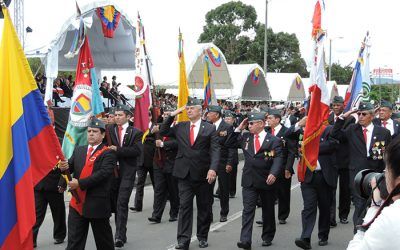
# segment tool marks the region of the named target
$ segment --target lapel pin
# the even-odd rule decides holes
[[[372,137],[375,139],[376,139],[376,136]]]

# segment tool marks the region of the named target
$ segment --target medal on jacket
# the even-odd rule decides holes
[[[385,150],[385,142],[383,141],[379,141],[375,142],[371,150],[372,150],[373,156],[373,160],[382,160],[383,158],[383,154]]]

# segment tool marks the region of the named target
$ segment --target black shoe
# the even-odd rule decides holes
[[[337,223],[335,222],[330,222],[330,228],[333,228],[337,226]]]
[[[135,207],[130,207],[129,209],[133,212],[141,212],[142,211],[141,207],[140,209]]]
[[[233,192],[229,194],[230,199],[231,198],[235,198],[236,193],[233,193]]]
[[[295,241],[296,246],[300,247],[298,248],[307,249],[311,249],[311,246],[309,240],[308,240],[301,238],[297,238]]]
[[[341,220],[340,218],[340,223],[343,224],[348,224],[348,219],[346,218],[342,218]]]
[[[329,243],[327,242],[329,241],[320,239],[318,243],[319,246],[325,246]]]
[[[286,224],[287,223],[286,220],[279,220],[279,224]]]
[[[213,194],[214,199],[215,198],[219,198],[219,194]]]
[[[182,243],[178,243],[175,247],[175,249],[188,249],[188,246],[186,244]]]
[[[271,243],[273,242],[269,241],[266,240],[262,242],[262,246],[266,247],[264,246],[270,246],[273,244]]]
[[[33,248],[36,248],[37,247],[37,243],[35,241],[33,244]]]
[[[220,222],[226,222],[227,220],[227,216],[221,216],[220,218]]]
[[[247,250],[250,250],[251,249],[251,245],[250,243],[242,242],[238,241],[240,242],[237,242],[237,247],[240,248]]]
[[[199,243],[199,248],[207,248],[208,246],[208,242],[205,240],[200,240]]]
[[[148,219],[150,222],[159,223],[161,222],[161,219],[154,217],[149,217]]]
[[[115,245],[114,243],[115,247],[120,248],[122,248],[124,246],[124,242],[122,240],[116,239],[115,241]]]
[[[64,239],[55,239],[54,242],[54,244],[60,244],[64,242]]]
[[[261,225],[263,225],[263,221],[262,220],[258,220],[257,222],[256,220],[256,224]]]
[[[177,221],[177,216],[172,216],[169,218],[169,222],[172,222]]]

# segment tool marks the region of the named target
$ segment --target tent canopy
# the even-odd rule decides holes
[[[257,64],[241,64],[237,65],[228,65],[229,72],[232,80],[233,86],[233,94],[236,99],[249,100],[254,100],[252,101],[261,100],[270,100],[271,98],[270,92],[266,81],[264,72],[261,67]]]
[[[336,81],[327,81],[327,87],[330,99],[329,99],[331,103],[333,99],[336,96],[340,95],[339,91],[338,86],[340,86],[341,85],[337,85]],[[309,94],[308,89],[310,86],[311,85],[310,78],[303,78],[303,82],[306,89],[306,95],[308,98]],[[342,95],[340,96],[344,97],[344,95]]]
[[[114,1],[95,1],[79,7],[81,11],[84,22],[88,29],[87,33],[95,66],[98,72],[105,69],[116,69],[133,70],[135,67],[135,45],[136,35],[134,23]],[[44,58],[46,62],[46,73],[48,77],[57,77],[58,70],[75,71],[78,57],[77,55],[72,59],[68,59],[64,57],[73,42],[75,31],[79,26],[80,18],[75,14],[65,22],[60,31],[54,38],[50,44],[26,52],[27,57],[37,57]],[[114,33],[114,38],[105,38],[103,34],[101,22],[96,13],[97,7],[104,7],[109,5],[113,5],[115,9],[121,13],[120,23]]]
[[[298,73],[267,73],[266,81],[267,81],[271,95],[271,99],[274,101],[303,101],[306,97],[305,88],[302,79]]]
[[[194,57],[188,57],[188,62],[192,62],[187,71],[188,77],[188,84],[189,88],[198,89],[202,89],[204,82],[203,76],[204,70],[204,55],[208,55],[210,59],[211,79],[212,87],[215,89],[233,89],[233,84],[229,72],[225,56],[218,47],[211,43],[200,43],[196,51],[197,51]]]

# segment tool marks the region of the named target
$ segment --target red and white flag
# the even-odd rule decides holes
[[[312,84],[309,89],[310,95],[308,115],[306,126],[304,131],[303,142],[301,148],[302,154],[302,158],[298,166],[298,178],[301,183],[304,179],[307,168],[311,171],[314,171],[317,165],[319,150],[319,145],[320,137],[325,127],[329,113],[329,105],[330,103],[328,89],[326,83],[325,65],[324,56],[324,45],[325,33],[321,26],[322,13],[321,2],[317,1],[315,8],[313,20],[313,61],[310,75],[310,79]]]

